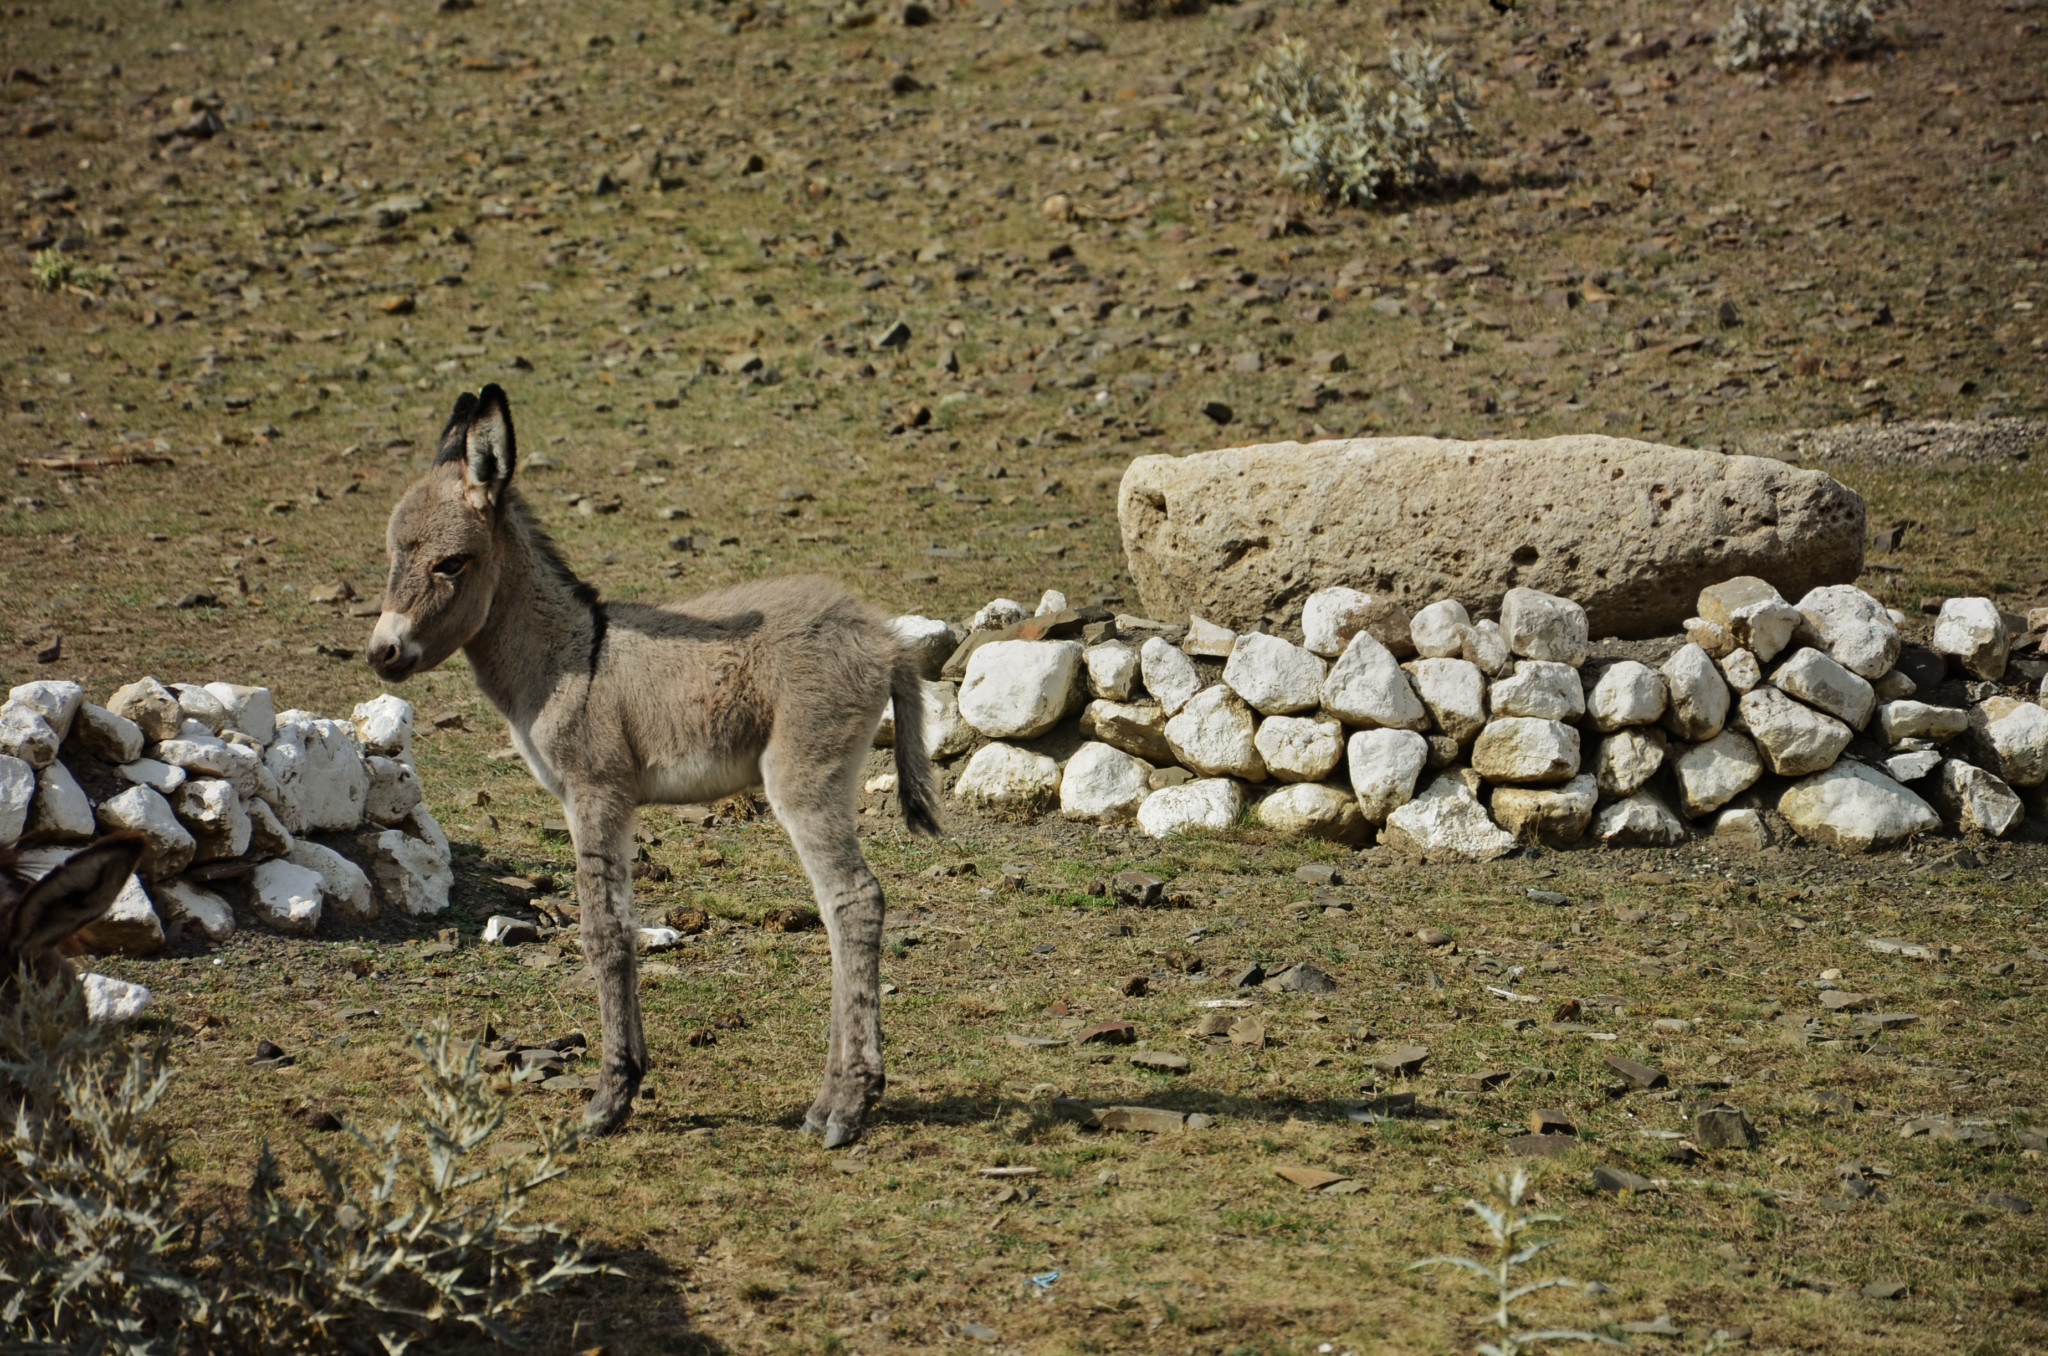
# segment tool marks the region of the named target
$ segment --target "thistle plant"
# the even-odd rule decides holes
[[[1718,63],[1730,70],[1743,70],[1770,64],[1813,59],[1869,45],[1874,35],[1875,19],[1867,0],[1787,0],[1775,11],[1763,0],[1739,0],[1732,16],[1717,34]]]
[[[392,1356],[455,1326],[515,1345],[512,1321],[535,1300],[601,1268],[560,1225],[523,1219],[531,1192],[567,1171],[561,1157],[580,1138],[580,1128],[539,1129],[533,1145],[489,1164],[488,1143],[506,1119],[507,1099],[480,1070],[478,1045],[453,1036],[444,1020],[412,1033],[419,1096],[403,1118],[374,1135],[346,1126],[341,1149],[331,1155],[306,1147],[319,1187],[297,1194],[267,1144],[259,1153],[245,1203],[207,1213],[182,1201],[166,1138],[150,1121],[174,1081],[164,1039],[134,1038],[85,1025],[81,991],[68,977],[43,986],[24,976],[17,1008],[0,1021],[0,1090],[16,1109],[0,1172],[0,1316],[6,1323],[5,1351],[89,1351],[113,1354],[378,1352]]]
[[[1526,1239],[1537,1224],[1562,1222],[1562,1215],[1528,1213],[1524,1208],[1530,1182],[1525,1171],[1518,1168],[1510,1175],[1500,1175],[1481,1185],[1485,1201],[1469,1198],[1463,1203],[1486,1225],[1494,1244],[1494,1256],[1485,1264],[1467,1257],[1435,1256],[1411,1264],[1410,1270],[1441,1265],[1465,1269],[1481,1277],[1495,1291],[1495,1307],[1490,1323],[1499,1331],[1496,1339],[1477,1346],[1482,1356],[1515,1356],[1538,1343],[1560,1341],[1578,1341],[1622,1345],[1613,1338],[1592,1331],[1555,1329],[1519,1331],[1511,1306],[1531,1294],[1550,1288],[1577,1287],[1580,1283],[1567,1277],[1554,1277],[1517,1284],[1514,1273],[1552,1245],[1550,1240]]]
[[[1383,92],[1355,54],[1340,52],[1327,62],[1315,58],[1307,41],[1284,36],[1269,49],[1249,82],[1249,142],[1276,144],[1281,155],[1278,176],[1284,183],[1337,204],[1362,205],[1435,182],[1441,171],[1435,154],[1441,145],[1470,139],[1473,99],[1450,64],[1450,54],[1425,46],[1407,49],[1389,46],[1387,63],[1394,85]]]
[[[53,292],[68,288],[73,290],[92,291],[112,281],[114,274],[109,270],[81,263],[56,250],[44,249],[33,255],[30,264],[31,275],[39,290]]]

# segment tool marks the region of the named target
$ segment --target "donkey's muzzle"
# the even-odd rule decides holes
[[[403,614],[386,611],[381,614],[371,637],[366,653],[367,662],[378,676],[388,681],[403,681],[417,668],[421,656],[420,647],[405,633],[410,629]]]

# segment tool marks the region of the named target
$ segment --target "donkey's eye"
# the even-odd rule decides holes
[[[451,580],[460,576],[471,562],[471,557],[464,555],[456,555],[444,558],[433,565],[432,572],[438,577]]]

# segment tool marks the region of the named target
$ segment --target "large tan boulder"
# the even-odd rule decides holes
[[[1861,571],[1865,512],[1861,497],[1822,473],[1775,461],[1592,435],[1541,440],[1465,442],[1417,437],[1272,444],[1134,461],[1124,474],[1118,511],[1129,568],[1149,615],[1170,619],[1192,613],[1244,631],[1262,620],[1291,625],[1312,592],[1339,586],[1366,590],[1412,609],[1439,598],[1456,598],[1476,615],[1496,615],[1507,590],[1520,586],[1574,600],[1587,611],[1591,636],[1640,636],[1672,630],[1689,616],[1701,590],[1739,575],[1757,576],[1791,598],[1818,586],[1852,581]]]

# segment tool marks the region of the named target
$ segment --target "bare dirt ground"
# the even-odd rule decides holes
[[[1,680],[75,676],[98,698],[132,676],[269,683],[282,704],[341,713],[379,689],[359,658],[382,573],[381,522],[461,389],[504,383],[520,423],[524,485],[577,565],[609,596],[670,596],[770,571],[828,570],[894,609],[960,617],[994,595],[1125,599],[1114,488],[1134,454],[1364,431],[1531,436],[1586,430],[1810,457],[1866,495],[1873,528],[1904,530],[1859,583],[1911,614],[1944,594],[1989,594],[2010,612],[2048,601],[2041,553],[2046,14],[2031,2],[1891,8],[1876,52],[1764,78],[1719,72],[1708,37],[1725,12],[1660,4],[1225,7],[1136,23],[1065,5],[962,4],[917,27],[799,4],[366,6],[189,0],[182,6],[18,5],[1,18],[10,242],[0,304],[9,511],[0,515]],[[1263,1352],[1469,1349],[1486,1306],[1457,1280],[1404,1269],[1477,1237],[1456,1202],[1538,1108],[1575,1121],[1580,1147],[1534,1165],[1562,1241],[1552,1265],[1606,1289],[1536,1297],[1544,1324],[1670,1323],[1632,1343],[1698,1351],[1720,1330],[1763,1350],[2024,1352],[2046,1344],[2043,848],[1946,842],[1862,862],[1790,845],[1750,858],[1707,843],[1665,854],[1573,852],[1446,870],[1233,834],[1188,844],[958,815],[943,845],[904,842],[878,799],[869,851],[892,894],[891,1096],[860,1151],[830,1158],[792,1130],[821,1060],[824,942],[752,925],[806,891],[773,822],[647,814],[646,912],[704,906],[719,922],[647,979],[655,1093],[623,1135],[590,1149],[550,1202],[626,1273],[536,1314],[536,1349]],[[202,1187],[243,1182],[259,1140],[297,1141],[309,1106],[374,1124],[406,1082],[402,1027],[435,1013],[537,1039],[596,1024],[571,948],[480,949],[482,918],[525,902],[496,878],[564,871],[554,816],[457,665],[408,686],[427,723],[420,774],[461,855],[453,954],[429,955],[404,926],[313,944],[256,936],[102,968],[151,984],[182,1045],[180,1157]],[[1433,198],[1332,214],[1275,190],[1267,151],[1243,145],[1239,88],[1260,49],[1283,32],[1376,54],[1390,35],[1445,44],[1480,84],[1482,140]],[[1170,1136],[1080,1130],[1054,1113],[1057,1095],[1203,1111],[1215,1125]],[[1194,1066],[1184,1077],[1140,1070],[1113,1047],[1023,1048],[1007,1040],[1115,1017]],[[1748,1112],[1762,1145],[1675,1161],[1688,1107],[1718,1097]],[[1337,979],[1330,994],[1240,993],[1228,979],[1251,961],[1312,961]],[[1111,910],[1086,887],[1131,864],[1167,877],[1183,908]],[[1189,1035],[1209,998],[1253,1000],[1266,1046]],[[1842,422],[1987,420],[2000,432],[1785,439]],[[38,292],[28,262],[41,247],[113,273],[111,284]],[[1904,1026],[1827,1015],[1812,985],[1832,969]],[[1325,1167],[1365,1189],[1313,1195],[1272,1172]],[[1596,1193],[1595,1163],[1661,1181],[1650,1194]],[[264,1074],[241,1064],[259,1036],[299,1056]],[[1633,1088],[1607,1055],[1658,1066],[1669,1086]],[[1413,1075],[1374,1067],[1403,1044],[1431,1050]],[[1938,947],[1930,960],[1870,950],[1873,936]],[[1320,860],[1348,878],[1320,892],[1292,872]]]

